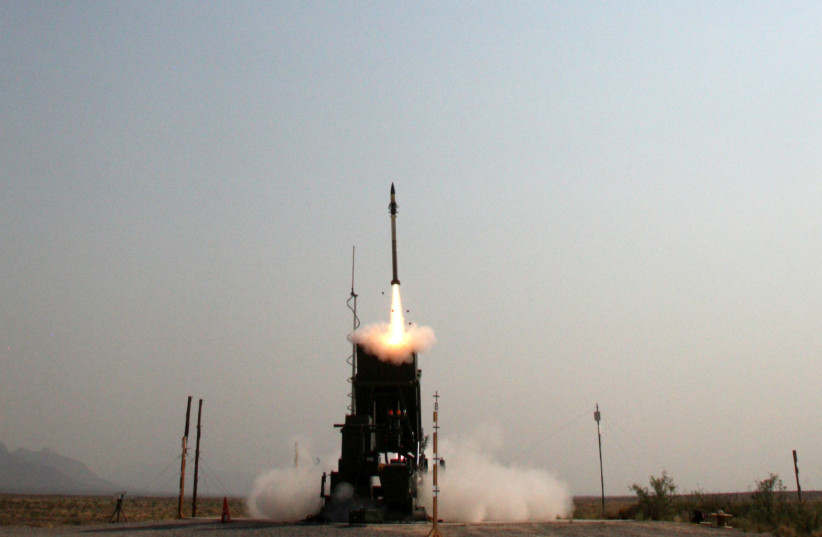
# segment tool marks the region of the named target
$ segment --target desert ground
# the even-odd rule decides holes
[[[207,537],[332,537],[427,537],[433,527],[429,524],[395,524],[360,526],[353,526],[345,524],[321,525],[278,524],[264,521],[246,520],[236,520],[226,524],[214,519],[189,519],[180,521],[117,524],[47,528],[23,527],[0,527],[0,536],[43,537],[83,536],[90,537],[181,537],[190,535]],[[442,537],[470,537],[487,536],[516,537],[650,537],[725,536],[755,536],[769,535],[746,533],[732,529],[721,529],[684,523],[663,522],[607,521],[559,521],[546,523],[500,523],[466,524],[448,523],[440,524],[439,530]]]
[[[255,537],[259,536],[284,537],[428,537],[432,528],[431,523],[368,525],[329,524],[322,525],[288,524],[249,519],[242,499],[228,499],[232,522],[220,523],[223,498],[204,498],[198,503],[197,518],[176,519],[178,499],[165,497],[127,497],[121,506],[128,521],[111,522],[116,499],[111,497],[23,495],[0,494],[0,537],[55,537],[72,536],[101,537],[149,537],[208,536]],[[600,500],[596,498],[576,497],[576,519],[542,523],[440,523],[439,528],[442,537],[502,536],[507,537],[671,537],[733,535],[743,536],[742,530],[721,529],[682,522],[641,522],[630,520],[594,520],[600,513]],[[621,510],[636,500],[631,497],[606,498],[606,517],[615,518]],[[192,507],[186,502],[183,512],[188,516]],[[768,534],[745,533],[750,536]]]

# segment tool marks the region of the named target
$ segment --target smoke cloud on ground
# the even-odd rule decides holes
[[[496,460],[493,453],[495,447],[501,446],[498,440],[501,436],[496,428],[468,439],[439,440],[439,455],[445,462],[445,467],[439,467],[438,483],[439,487],[438,510],[439,518],[447,522],[523,521],[542,522],[570,516],[573,511],[572,495],[566,484],[558,480],[546,470],[511,465],[507,466]],[[418,492],[429,514],[432,514],[433,465],[423,479],[423,489]]]
[[[402,340],[399,344],[391,341],[392,325],[382,322],[367,325],[349,335],[349,340],[364,347],[366,351],[384,361],[398,365],[410,362],[412,354],[426,352],[436,341],[436,337],[432,328],[423,326],[411,325],[406,328]]]
[[[330,466],[323,461],[320,463],[316,457],[312,455],[308,441],[300,440],[294,466],[269,470],[256,479],[246,502],[250,515],[255,518],[264,518],[280,522],[293,522],[303,520],[307,517],[318,513],[321,507],[320,490],[322,469]]]
[[[470,437],[439,439],[439,454],[447,463],[439,469],[438,481],[440,492],[438,503],[438,517],[447,522],[483,522],[487,521],[516,522],[520,521],[541,522],[569,517],[573,511],[572,496],[567,486],[545,470],[500,463],[496,454],[502,450],[502,433],[498,427],[486,427]],[[322,469],[335,466],[337,456],[333,455],[319,459],[311,454],[310,443],[301,439],[295,465],[269,470],[257,478],[246,501],[250,516],[281,522],[296,522],[318,513],[322,505],[319,492]],[[429,444],[428,456],[432,463],[418,491],[420,503],[425,506],[430,516],[433,512],[432,492],[433,486],[433,455]],[[353,492],[344,489],[335,492],[335,496]]]

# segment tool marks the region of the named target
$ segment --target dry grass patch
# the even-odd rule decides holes
[[[573,518],[578,519],[602,519],[602,499],[598,496],[578,496],[573,498],[574,504],[574,508]],[[632,496],[616,497],[618,496],[606,497],[605,498],[605,519],[615,519],[626,518],[626,514],[632,506],[636,504],[636,498]]]
[[[72,525],[87,525],[108,523],[114,512],[117,498],[112,496],[65,496],[0,494],[0,526],[19,526],[50,527]],[[129,522],[168,520],[177,518],[178,499],[173,497],[126,497],[123,502],[122,510]],[[222,498],[198,498],[198,517],[211,518],[220,518],[222,511]],[[245,516],[245,505],[243,499],[229,499],[229,507],[232,517]],[[191,501],[188,497],[184,506],[184,514],[189,517],[191,510]]]

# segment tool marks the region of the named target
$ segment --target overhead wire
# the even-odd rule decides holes
[[[586,415],[586,412],[582,412],[567,422],[555,429],[539,440],[523,450],[511,460],[515,462],[520,460],[546,441],[552,438],[572,425],[579,421],[582,417]]]
[[[210,483],[215,485],[220,495],[225,496],[229,496],[228,492],[228,488],[224,482],[220,478],[214,470],[212,470],[210,466],[203,464],[202,455],[201,456],[200,466],[203,471],[204,477],[206,477],[206,484]]]
[[[146,491],[153,492],[157,481],[174,465],[181,460],[181,456],[179,455],[172,460],[144,487]],[[164,480],[156,490],[161,490],[170,482],[175,478],[174,474],[169,474],[171,475],[165,477]]]
[[[625,461],[631,469],[636,477],[640,478],[640,473],[634,465],[625,448],[620,441],[619,437],[616,433],[615,428],[618,428],[620,433],[633,444],[635,453],[640,452],[646,457],[651,460],[661,468],[664,466],[655,455],[643,447],[643,445],[626,432],[619,424],[612,420],[603,418],[602,421],[611,433],[615,443],[623,455]],[[614,427],[610,427],[613,423]]]

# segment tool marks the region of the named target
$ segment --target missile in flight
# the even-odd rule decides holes
[[[390,285],[399,285],[400,283],[397,272],[397,252],[396,229],[396,219],[398,206],[395,199],[395,188],[392,182],[390,193],[390,200],[389,209],[391,221],[392,258],[393,274],[393,278]]]

